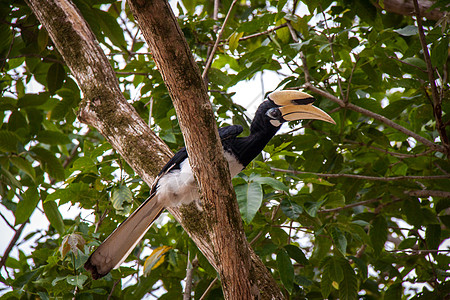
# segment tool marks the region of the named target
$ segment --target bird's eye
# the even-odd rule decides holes
[[[266,115],[272,119],[276,120],[280,120],[282,117],[281,111],[277,108],[273,108],[269,109],[266,113]]]

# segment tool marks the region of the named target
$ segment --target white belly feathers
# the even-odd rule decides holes
[[[200,199],[197,186],[192,171],[188,158],[180,164],[180,169],[172,170],[170,171],[159,179],[156,193],[158,201],[162,201],[166,207],[174,207],[183,204],[187,204]],[[233,155],[227,151],[224,151],[224,155],[229,165],[231,178],[235,176],[245,167],[239,163]]]

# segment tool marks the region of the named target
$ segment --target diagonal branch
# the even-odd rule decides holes
[[[215,53],[217,49],[226,24],[233,8],[237,1],[238,0],[233,0],[228,11],[221,28],[217,36],[216,41],[207,60],[205,67],[202,74],[202,78],[205,79],[207,75],[209,69],[212,63]]]
[[[14,247],[21,234],[22,233],[25,226],[28,222],[28,220],[22,224],[16,231],[14,235],[4,253],[0,260],[0,270],[2,269],[5,264],[7,259],[8,259],[10,253]]]
[[[328,178],[350,178],[363,180],[378,181],[389,181],[412,180],[431,180],[450,179],[450,174],[444,175],[422,176],[404,176],[382,177],[368,176],[364,175],[350,174],[336,174],[318,173],[301,171],[295,170],[291,170],[276,168],[271,168],[272,171],[289,173],[296,174],[307,174],[314,175],[319,177]],[[427,191],[430,192],[432,191]]]
[[[414,5],[417,24],[418,25],[419,39],[422,47],[424,59],[427,67],[427,73],[432,95],[433,103],[433,112],[435,117],[436,123],[436,127],[439,133],[443,145],[445,150],[445,154],[450,158],[450,146],[448,137],[446,131],[445,126],[442,121],[442,100],[439,95],[435,81],[434,70],[431,61],[429,50],[427,45],[423,27],[422,22],[418,0],[413,0]]]
[[[379,114],[375,113],[371,111],[360,107],[351,103],[345,103],[340,99],[324,90],[318,88],[313,85],[308,81],[304,85],[304,87],[336,103],[341,107],[355,111],[370,117],[387,125],[415,139],[419,142],[427,146],[436,151],[439,151],[445,153],[445,149],[443,146],[436,144],[431,141],[408,129]],[[305,77],[308,77],[307,73],[305,71]]]

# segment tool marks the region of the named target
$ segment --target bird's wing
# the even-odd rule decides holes
[[[166,164],[161,170],[158,175],[159,178],[161,176],[173,169],[179,169],[181,162],[182,162],[188,157],[186,148],[184,147],[183,147],[176,153],[174,155]]]
[[[243,127],[240,125],[230,125],[232,126],[228,126],[222,127],[218,129],[221,140],[224,140],[237,137],[237,136],[243,132]]]
[[[148,198],[122,223],[108,237],[92,254],[84,265],[85,269],[91,272],[94,279],[100,278],[106,275],[114,268],[118,267],[128,256],[145,234],[164,209],[164,206],[156,199],[152,199],[156,195],[153,194]]]

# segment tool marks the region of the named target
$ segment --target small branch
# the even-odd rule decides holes
[[[262,32],[257,33],[246,36],[240,38],[239,41],[243,41],[249,39],[264,35],[266,35],[269,33],[273,32],[277,30],[285,27],[288,26],[289,22],[282,24],[274,27],[270,29],[266,30]]]
[[[344,206],[331,209],[323,209],[318,211],[318,213],[326,213],[335,212],[347,209],[372,203],[379,201],[381,200],[378,198],[374,198],[376,199],[372,199],[359,202],[350,204]]]
[[[120,71],[116,71],[114,72],[118,75],[140,75],[147,76],[151,73],[137,72],[126,72]]]
[[[0,215],[5,222],[11,229],[15,231],[15,229],[13,225],[9,223],[5,216],[4,215],[0,213]]]
[[[387,56],[390,58],[396,60],[401,63],[417,69],[422,72],[427,73],[427,71],[422,69],[422,68],[419,67],[410,63],[408,63],[400,59],[395,56]]]
[[[346,93],[344,100],[345,103],[348,103],[349,99],[349,96],[351,88],[350,87],[352,82],[353,76],[354,73],[358,64],[360,58],[356,54],[356,60],[352,68],[350,76],[348,82],[347,86]]]
[[[213,280],[212,281],[208,287],[200,298],[199,300],[204,300],[209,292],[217,281],[218,279],[218,277],[217,277]]]
[[[446,131],[445,127],[442,122],[442,108],[441,106],[442,100],[439,96],[435,80],[434,71],[431,61],[430,55],[426,41],[425,35],[424,33],[418,0],[413,0],[418,28],[419,35],[419,39],[422,47],[424,59],[427,67],[427,72],[433,100],[433,110],[436,122],[436,127],[438,131],[441,138],[441,141],[444,147],[445,153],[449,159],[450,157],[450,146],[448,137]]]
[[[110,300],[112,297],[112,293],[113,295],[114,290],[117,285],[121,280],[119,279],[120,280],[116,280],[113,285],[109,294],[107,298],[107,300]]]
[[[208,58],[204,69],[202,74],[202,78],[205,79],[209,69],[212,63],[215,53],[217,49],[226,24],[233,8],[237,1],[238,0],[233,0],[228,11],[224,21],[220,30],[217,36],[217,38],[212,50]]]
[[[38,54],[35,54],[29,53],[27,54],[17,55],[17,56],[0,58],[0,61],[5,61],[9,59],[19,58],[24,57],[34,57],[41,58],[43,61],[48,62],[53,62],[65,65],[65,64],[63,61],[49,57],[44,57]]]
[[[325,36],[329,42],[332,59],[334,68],[336,72],[337,80],[341,96],[344,101],[347,102],[348,98],[344,97],[344,93],[342,87],[341,78],[339,74],[339,69],[337,65],[333,48],[333,38],[331,38],[326,16],[322,7],[322,5],[320,5],[320,6],[324,20],[326,30],[328,35]]]
[[[3,255],[0,260],[0,270],[2,269],[5,264],[7,259],[8,259],[9,255],[19,238],[28,220],[27,220],[16,230],[15,234],[11,240]]]
[[[191,298],[192,287],[193,281],[193,276],[194,270],[197,268],[198,262],[197,256],[193,259],[192,264],[189,258],[189,250],[188,252],[188,259],[186,272],[185,289],[183,295],[183,300],[190,300]]]
[[[346,108],[360,113],[372,118],[385,124],[413,138],[434,150],[439,151],[445,153],[445,149],[443,146],[436,144],[431,141],[408,129],[402,126],[383,116],[366,109],[362,108],[351,103],[346,104],[344,101],[329,93],[316,87],[307,81],[304,86],[305,88],[310,90],[336,103],[343,108]]]
[[[318,173],[301,171],[295,170],[291,170],[276,168],[271,168],[272,171],[282,172],[296,174],[309,174],[314,175],[319,177],[330,178],[340,178],[344,177],[364,180],[381,181],[388,181],[411,180],[427,180],[446,179],[450,179],[450,174],[448,175],[421,176],[406,176],[384,177],[379,177],[362,175],[352,174],[334,174]]]
[[[417,249],[396,249],[392,250],[386,250],[386,252],[405,252],[410,253],[413,255],[427,254],[431,253],[435,253],[446,252],[446,253],[450,252],[450,249],[445,249],[441,250],[435,249],[425,250]]]
[[[411,196],[422,197],[437,197],[450,198],[450,192],[434,190],[415,190],[413,191],[405,191],[404,193]]]

